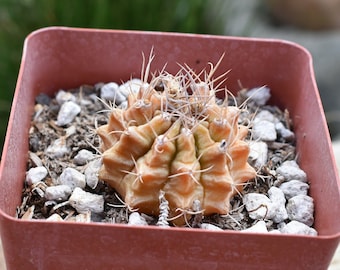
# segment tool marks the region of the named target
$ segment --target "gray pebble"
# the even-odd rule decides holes
[[[128,225],[137,226],[147,226],[148,224],[144,217],[143,217],[137,212],[132,212],[129,217]]]
[[[69,186],[72,190],[76,188],[77,187],[84,189],[86,185],[85,176],[86,175],[84,175],[75,169],[71,168],[66,168],[61,174],[59,178],[59,182],[60,184]]]
[[[57,118],[56,125],[61,126],[67,125],[73,121],[77,114],[79,114],[81,110],[81,108],[79,105],[72,101],[68,101],[64,103],[63,103],[59,111]]]
[[[254,88],[247,91],[246,96],[251,99],[250,100],[254,101],[256,105],[261,106],[265,105],[271,96],[270,91],[271,90],[267,87],[263,86],[263,87]]]
[[[51,186],[46,188],[45,193],[45,198],[50,201],[64,201],[68,199],[72,192],[72,189],[67,185],[58,185],[56,186]]]
[[[292,181],[282,183],[279,187],[283,192],[284,193],[286,198],[289,199],[295,196],[300,195],[307,195],[308,189],[309,189],[309,185],[306,183],[302,182],[298,180],[290,180]]]
[[[254,140],[271,141],[275,141],[277,137],[276,129],[275,128],[275,124],[269,121],[265,120],[261,120],[261,121],[254,122],[254,124],[251,132]]]
[[[314,217],[313,215],[314,211],[314,207],[313,198],[309,196],[303,195],[298,195],[289,199],[286,207],[289,219],[291,220],[295,220],[303,223],[307,225],[308,226],[312,226],[314,222]]]
[[[95,156],[94,155],[91,151],[85,149],[81,149],[74,158],[74,163],[77,165],[84,165]]]
[[[305,172],[299,168],[298,164],[293,160],[289,161],[285,161],[281,166],[276,169],[276,172],[284,177],[286,181],[297,180],[304,182],[307,182],[307,177]]]
[[[71,197],[69,198],[69,202],[72,207],[76,209],[78,213],[83,214],[87,213],[88,211],[96,213],[102,213],[104,209],[104,197],[101,195],[94,194],[87,192],[83,191],[81,188],[77,187],[73,190]]]
[[[317,236],[317,231],[303,223],[294,220],[286,224],[284,224],[279,228],[280,232],[286,234],[291,234],[306,235]]]
[[[41,181],[46,177],[48,173],[47,169],[43,166],[37,166],[39,167],[30,168],[26,174],[26,181],[28,185],[32,185]]]

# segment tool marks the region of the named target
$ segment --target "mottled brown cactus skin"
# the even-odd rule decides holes
[[[244,140],[248,132],[247,127],[238,125],[239,108],[233,106],[217,105],[215,99],[215,90],[212,85],[211,72],[206,77],[206,81],[200,81],[189,68],[185,68],[175,76],[163,73],[153,78],[149,84],[143,84],[137,94],[131,94],[128,98],[128,105],[127,109],[112,108],[107,125],[99,127],[97,131],[102,140],[103,164],[98,177],[105,181],[115,189],[122,197],[128,206],[146,214],[159,215],[159,195],[161,190],[165,192],[165,197],[169,203],[171,217],[175,217],[174,224],[181,226],[184,222],[183,216],[176,218],[181,212],[190,213],[194,200],[200,200],[204,215],[215,214],[228,214],[231,200],[235,193],[243,188],[242,184],[255,177],[256,172],[247,162],[249,151],[249,146]],[[163,91],[155,91],[156,87],[161,85]]]

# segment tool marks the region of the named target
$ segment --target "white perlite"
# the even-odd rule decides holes
[[[104,209],[104,199],[102,195],[93,194],[88,192],[83,191],[81,188],[77,187],[73,190],[73,192],[69,200],[70,205],[77,210],[78,213],[82,214],[86,214],[88,211],[96,213],[102,213]]]
[[[131,93],[137,93],[142,85],[143,85],[143,83],[140,79],[136,78],[134,78],[120,85],[119,88],[120,93],[126,97]],[[148,85],[146,82],[145,86],[147,87]]]
[[[74,163],[77,165],[84,165],[94,157],[94,154],[90,151],[85,149],[81,149],[74,158]]]
[[[271,113],[270,111],[266,110],[262,110],[256,115],[254,119],[254,123],[260,122],[263,121],[267,121],[272,123],[275,124],[279,122],[278,118]]]
[[[240,232],[244,232],[261,233],[266,233],[268,232],[265,221],[261,221],[263,220],[259,221],[254,225],[253,226],[243,230]]]
[[[285,206],[286,202],[286,201],[283,191],[278,188],[273,186],[269,189],[268,194],[271,201],[271,204],[269,208],[269,215],[270,219],[274,221],[275,223],[279,223],[287,219],[288,218],[288,214]]]
[[[265,105],[271,96],[270,93],[270,89],[267,87],[264,86],[262,87],[253,88],[247,91],[246,96],[251,99],[250,100],[254,101],[256,105],[261,106]]]
[[[63,218],[58,214],[55,213],[53,214],[49,217],[45,220],[52,221],[63,221]]]
[[[275,141],[277,137],[276,129],[275,128],[275,124],[266,120],[260,120],[262,121],[254,122],[254,124],[252,130],[252,135],[254,140],[271,141]]]
[[[118,84],[114,82],[110,82],[110,83],[105,84],[101,87],[100,92],[100,96],[101,98],[106,100],[113,101],[118,105],[127,98],[124,97],[119,90],[119,86]]]
[[[243,204],[244,202],[246,208],[249,213],[249,217],[255,220],[262,219],[263,219],[268,216],[269,210],[269,209],[271,202],[269,198],[263,194],[253,193],[248,193],[243,196]]]
[[[89,187],[93,189],[96,188],[97,185],[99,180],[98,177],[98,172],[102,164],[102,160],[99,158],[88,163],[84,172],[86,183]]]
[[[26,174],[26,181],[28,185],[32,185],[41,181],[46,177],[48,173],[47,169],[43,166],[39,166],[29,169],[29,170]]]
[[[268,155],[268,147],[266,143],[265,142],[257,141],[253,141],[249,142],[250,149],[249,158],[253,165],[257,168],[259,168],[263,166],[267,163]]]
[[[305,195],[298,195],[289,199],[286,208],[287,208],[288,216],[290,220],[295,220],[305,224],[309,226],[312,226],[314,222],[314,215],[313,217],[314,209],[314,205],[313,200],[314,199],[309,196]]]
[[[55,201],[60,200],[58,201],[63,201],[67,200],[70,195],[71,195],[72,191],[71,187],[67,185],[59,185],[55,186],[51,186],[46,188],[45,193],[45,198],[50,201]]]
[[[59,178],[59,182],[60,184],[69,186],[72,190],[77,187],[84,189],[86,185],[85,176],[86,175],[84,175],[76,170],[77,169],[70,168],[66,168],[62,173]]]
[[[52,158],[60,158],[62,157],[70,151],[66,145],[66,139],[64,138],[59,138],[52,142],[51,145],[48,146],[45,152],[46,155]]]
[[[134,212],[130,214],[129,218],[128,225],[137,226],[147,226],[148,224],[144,217],[142,217],[138,212]]]
[[[288,234],[293,234],[306,235],[317,236],[317,231],[303,223],[294,220],[286,224],[283,223],[279,229],[281,233]]]
[[[224,230],[212,224],[206,223],[202,223],[201,225],[201,229],[213,231],[222,231]]]
[[[275,128],[277,132],[281,137],[287,141],[293,141],[295,137],[295,135],[292,131],[288,129],[280,122],[278,122],[277,124],[276,122]]]
[[[68,101],[71,101],[75,102],[76,101],[76,97],[71,93],[63,90],[59,90],[56,96],[56,100],[59,105],[61,105]]]
[[[56,125],[60,126],[64,126],[72,122],[76,116],[76,115],[80,113],[81,109],[81,107],[74,102],[72,101],[68,101],[64,103],[63,103],[58,113],[56,124]]]
[[[263,194],[253,193],[249,193],[244,195],[243,200],[244,205],[245,203],[246,208],[249,213],[249,217],[255,220],[268,219],[272,220],[277,223],[281,222],[288,218],[288,215],[285,206],[286,201],[283,192],[279,188],[273,187],[268,190],[269,198]]]
[[[284,177],[286,181],[297,180],[304,182],[307,182],[307,177],[305,172],[299,168],[298,164],[293,160],[289,160],[291,161],[287,161],[283,162],[281,166],[276,169],[276,172]]]
[[[309,185],[306,183],[302,182],[298,180],[290,180],[292,181],[282,183],[279,187],[282,190],[285,195],[286,199],[289,199],[295,196],[300,195],[307,195],[308,189],[309,189]]]

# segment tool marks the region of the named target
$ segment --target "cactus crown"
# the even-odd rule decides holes
[[[226,98],[222,104],[217,104],[216,93],[219,86],[213,86],[218,81],[223,81],[225,74],[213,80],[213,76],[222,59],[222,57],[214,67],[211,63],[209,72],[205,70],[197,74],[187,65],[181,67],[180,71],[175,76],[163,71],[153,76],[148,84],[147,80],[150,72],[150,65],[153,58],[152,52],[147,65],[142,67],[142,81],[136,93],[131,92],[128,96],[127,108],[114,107],[110,113],[108,123],[98,128],[97,132],[102,140],[103,164],[98,176],[114,188],[122,197],[127,205],[144,213],[155,215],[159,214],[159,197],[161,192],[169,203],[170,217],[177,226],[183,224],[183,218],[179,214],[192,212],[194,201],[199,202],[205,215],[217,213],[222,214],[228,214],[231,199],[234,194],[242,189],[242,184],[255,177],[256,172],[247,162],[249,151],[249,146],[244,140],[248,132],[248,128],[238,124],[239,108],[227,105]]]

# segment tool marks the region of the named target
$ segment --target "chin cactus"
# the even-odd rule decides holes
[[[160,194],[163,194],[169,205],[169,218],[175,225],[182,225],[187,217],[194,213],[193,202],[199,202],[203,215],[218,214],[228,214],[231,198],[238,192],[242,190],[244,183],[256,176],[256,172],[248,163],[249,146],[244,140],[248,133],[248,127],[238,124],[240,109],[234,106],[228,106],[226,98],[223,102],[217,102],[216,95],[217,88],[213,85],[217,80],[221,81],[225,74],[215,79],[211,79],[221,60],[208,72],[204,70],[198,75],[186,65],[175,75],[168,74],[164,70],[153,76],[149,83],[147,83],[151,63],[153,56],[151,56],[147,65],[142,70],[142,82],[138,92],[129,94],[126,108],[113,107],[110,113],[108,123],[98,128],[97,132],[102,140],[102,156],[103,164],[99,172],[99,178],[105,181],[119,193],[130,208],[136,209],[140,212],[153,215],[159,215]]]

